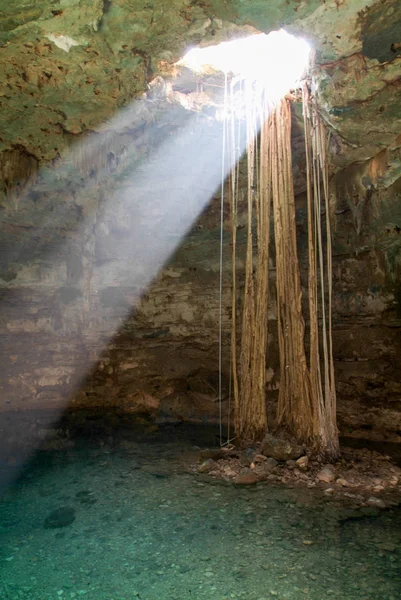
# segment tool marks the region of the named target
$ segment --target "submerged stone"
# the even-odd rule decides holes
[[[65,527],[69,525],[74,521],[76,517],[75,513],[75,509],[71,507],[60,507],[49,514],[44,523],[44,529],[51,529]]]

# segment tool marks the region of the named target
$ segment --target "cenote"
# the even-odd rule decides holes
[[[401,600],[401,58],[401,0],[176,0],[168,2],[129,0],[0,0],[0,495],[0,600]]]

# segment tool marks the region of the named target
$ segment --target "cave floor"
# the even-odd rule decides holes
[[[116,448],[88,437],[68,450],[53,450],[37,453],[14,485],[5,492],[0,501],[0,600],[53,600],[85,597],[89,600],[225,600],[240,598],[247,600],[327,600],[401,600],[401,509],[395,507],[382,511],[365,508],[358,510],[342,505],[315,489],[272,486],[265,483],[250,487],[240,487],[199,474],[187,468],[198,452],[196,434],[175,436],[171,435],[127,439]]]

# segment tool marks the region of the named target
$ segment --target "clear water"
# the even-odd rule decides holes
[[[189,472],[188,463],[195,462],[197,453],[193,448],[194,439],[156,437],[142,442],[134,439],[110,449],[88,442],[70,451],[39,453],[13,487],[7,490],[0,501],[0,600],[50,600],[80,598],[91,600],[225,600],[236,598],[247,600],[327,600],[401,600],[401,511],[396,509],[371,515],[339,506],[314,490],[286,489],[261,484],[253,488],[239,488]],[[76,518],[70,524],[55,528],[49,527],[48,515],[60,508],[74,509],[63,513]]]

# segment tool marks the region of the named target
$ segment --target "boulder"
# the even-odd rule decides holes
[[[304,450],[302,447],[283,439],[277,438],[269,434],[267,434],[263,440],[261,446],[261,450],[264,455],[275,459],[279,461],[296,460],[304,454]]]

